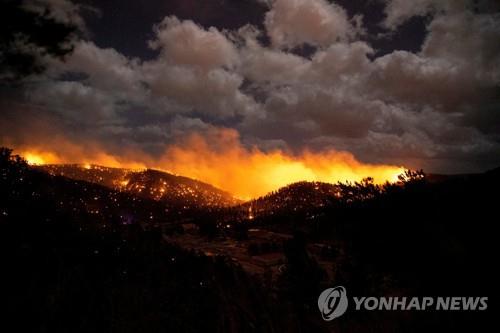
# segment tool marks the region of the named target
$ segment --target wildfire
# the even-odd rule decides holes
[[[46,152],[27,151],[27,152],[22,153],[23,158],[24,157],[28,164],[33,165],[40,165],[47,164],[58,163],[58,159],[57,158],[54,154]]]
[[[192,136],[182,144],[173,146],[168,149],[160,161],[160,165],[168,166],[170,171],[201,180],[223,189],[242,199],[250,199],[263,195],[292,183],[300,181],[319,181],[332,183],[350,181],[359,181],[367,177],[372,177],[377,184],[397,181],[397,177],[405,171],[405,167],[386,165],[374,165],[361,163],[351,154],[347,152],[330,151],[319,153],[306,151],[298,155],[292,155],[280,150],[265,152],[256,148],[248,149],[242,145],[236,132],[232,131],[227,131],[211,141],[205,137],[197,135]]]
[[[88,145],[84,148],[73,144],[51,145],[66,148],[59,151],[46,151],[42,149],[19,149],[21,155],[31,164],[74,163],[86,165],[99,165],[132,169],[153,168],[200,180],[227,191],[241,199],[255,198],[297,181],[319,181],[333,183],[340,181],[359,181],[367,177],[372,177],[375,183],[394,182],[406,169],[400,166],[364,164],[360,162],[350,153],[337,151],[317,152],[305,151],[298,155],[279,150],[265,152],[255,147],[251,148],[246,147],[241,143],[237,132],[230,130],[220,130],[210,137],[194,134],[183,141],[168,147],[162,155],[155,158],[138,151],[129,151],[115,155],[98,147],[89,150]]]

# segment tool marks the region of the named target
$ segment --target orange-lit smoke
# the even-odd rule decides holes
[[[44,145],[22,145],[18,146],[14,144],[14,154],[18,154],[25,158],[28,163],[34,165],[74,163],[89,167],[92,165],[132,169],[145,169],[149,166],[145,162],[141,162],[142,159],[149,160],[148,156],[138,151],[131,152],[120,156],[110,153],[96,143],[75,144],[67,141],[63,138],[56,138],[55,140],[51,140],[48,148]]]
[[[89,150],[73,144],[58,145],[66,149],[59,151],[49,151],[42,149],[19,149],[18,153],[25,156],[31,163],[78,163],[130,168],[154,168],[200,180],[225,190],[242,199],[255,198],[294,182],[301,181],[320,181],[334,183],[338,181],[358,181],[366,177],[373,177],[376,183],[380,183],[396,181],[398,175],[406,170],[399,166],[365,164],[357,161],[353,155],[347,152],[330,151],[321,153],[306,151],[299,155],[292,155],[280,150],[265,152],[255,147],[249,149],[242,145],[236,130],[218,130],[216,135],[208,136],[193,134],[180,143],[168,147],[162,155],[154,158],[141,152],[133,151],[117,156],[95,147]]]

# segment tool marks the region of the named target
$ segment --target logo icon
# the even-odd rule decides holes
[[[320,295],[318,299],[318,306],[324,320],[326,321],[330,321],[344,314],[347,309],[348,304],[348,300],[346,290],[343,286],[338,286],[333,288],[329,288],[323,291]]]

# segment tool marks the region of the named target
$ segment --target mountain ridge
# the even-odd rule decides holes
[[[189,207],[193,206],[204,207],[222,207],[234,205],[241,203],[240,201],[227,192],[207,183],[187,177],[173,174],[164,171],[153,169],[135,170],[124,168],[107,167],[98,165],[80,164],[48,164],[33,166],[37,169],[48,173],[55,176],[63,176],[71,179],[87,181],[88,182],[105,186],[112,189],[129,192],[136,195],[165,202],[175,203]]]

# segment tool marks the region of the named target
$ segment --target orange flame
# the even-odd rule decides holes
[[[41,165],[49,163],[53,158],[52,154],[46,153],[40,153],[26,152],[22,154],[27,163],[31,165]],[[49,156],[51,157],[46,157]]]
[[[376,183],[392,182],[397,181],[397,176],[404,172],[405,168],[397,166],[363,164],[356,160],[353,155],[347,152],[330,151],[325,153],[317,153],[306,151],[296,156],[277,150],[270,152],[264,152],[256,148],[248,149],[242,146],[237,135],[233,132],[224,133],[223,140],[219,140],[217,148],[213,148],[204,137],[197,135],[192,136],[182,145],[174,146],[169,148],[161,161],[161,165],[167,166],[173,172],[185,175],[202,180],[224,189],[243,199],[255,198],[297,181],[320,181],[334,183],[338,181],[358,181],[368,177],[373,177]]]
[[[97,146],[90,149],[87,143],[84,148],[70,143],[51,145],[62,149],[51,151],[40,149],[19,149],[20,153],[32,164],[74,163],[89,164],[135,169],[154,168],[200,180],[225,190],[242,199],[255,198],[297,181],[320,181],[334,183],[340,181],[358,181],[367,177],[373,177],[376,184],[397,181],[397,176],[406,170],[402,166],[364,164],[358,161],[350,152],[330,151],[321,153],[306,151],[296,156],[280,150],[265,152],[255,147],[247,148],[241,144],[237,131],[231,130],[218,130],[215,136],[192,135],[182,142],[168,147],[160,157],[154,158],[139,151],[130,151],[117,156]]]

